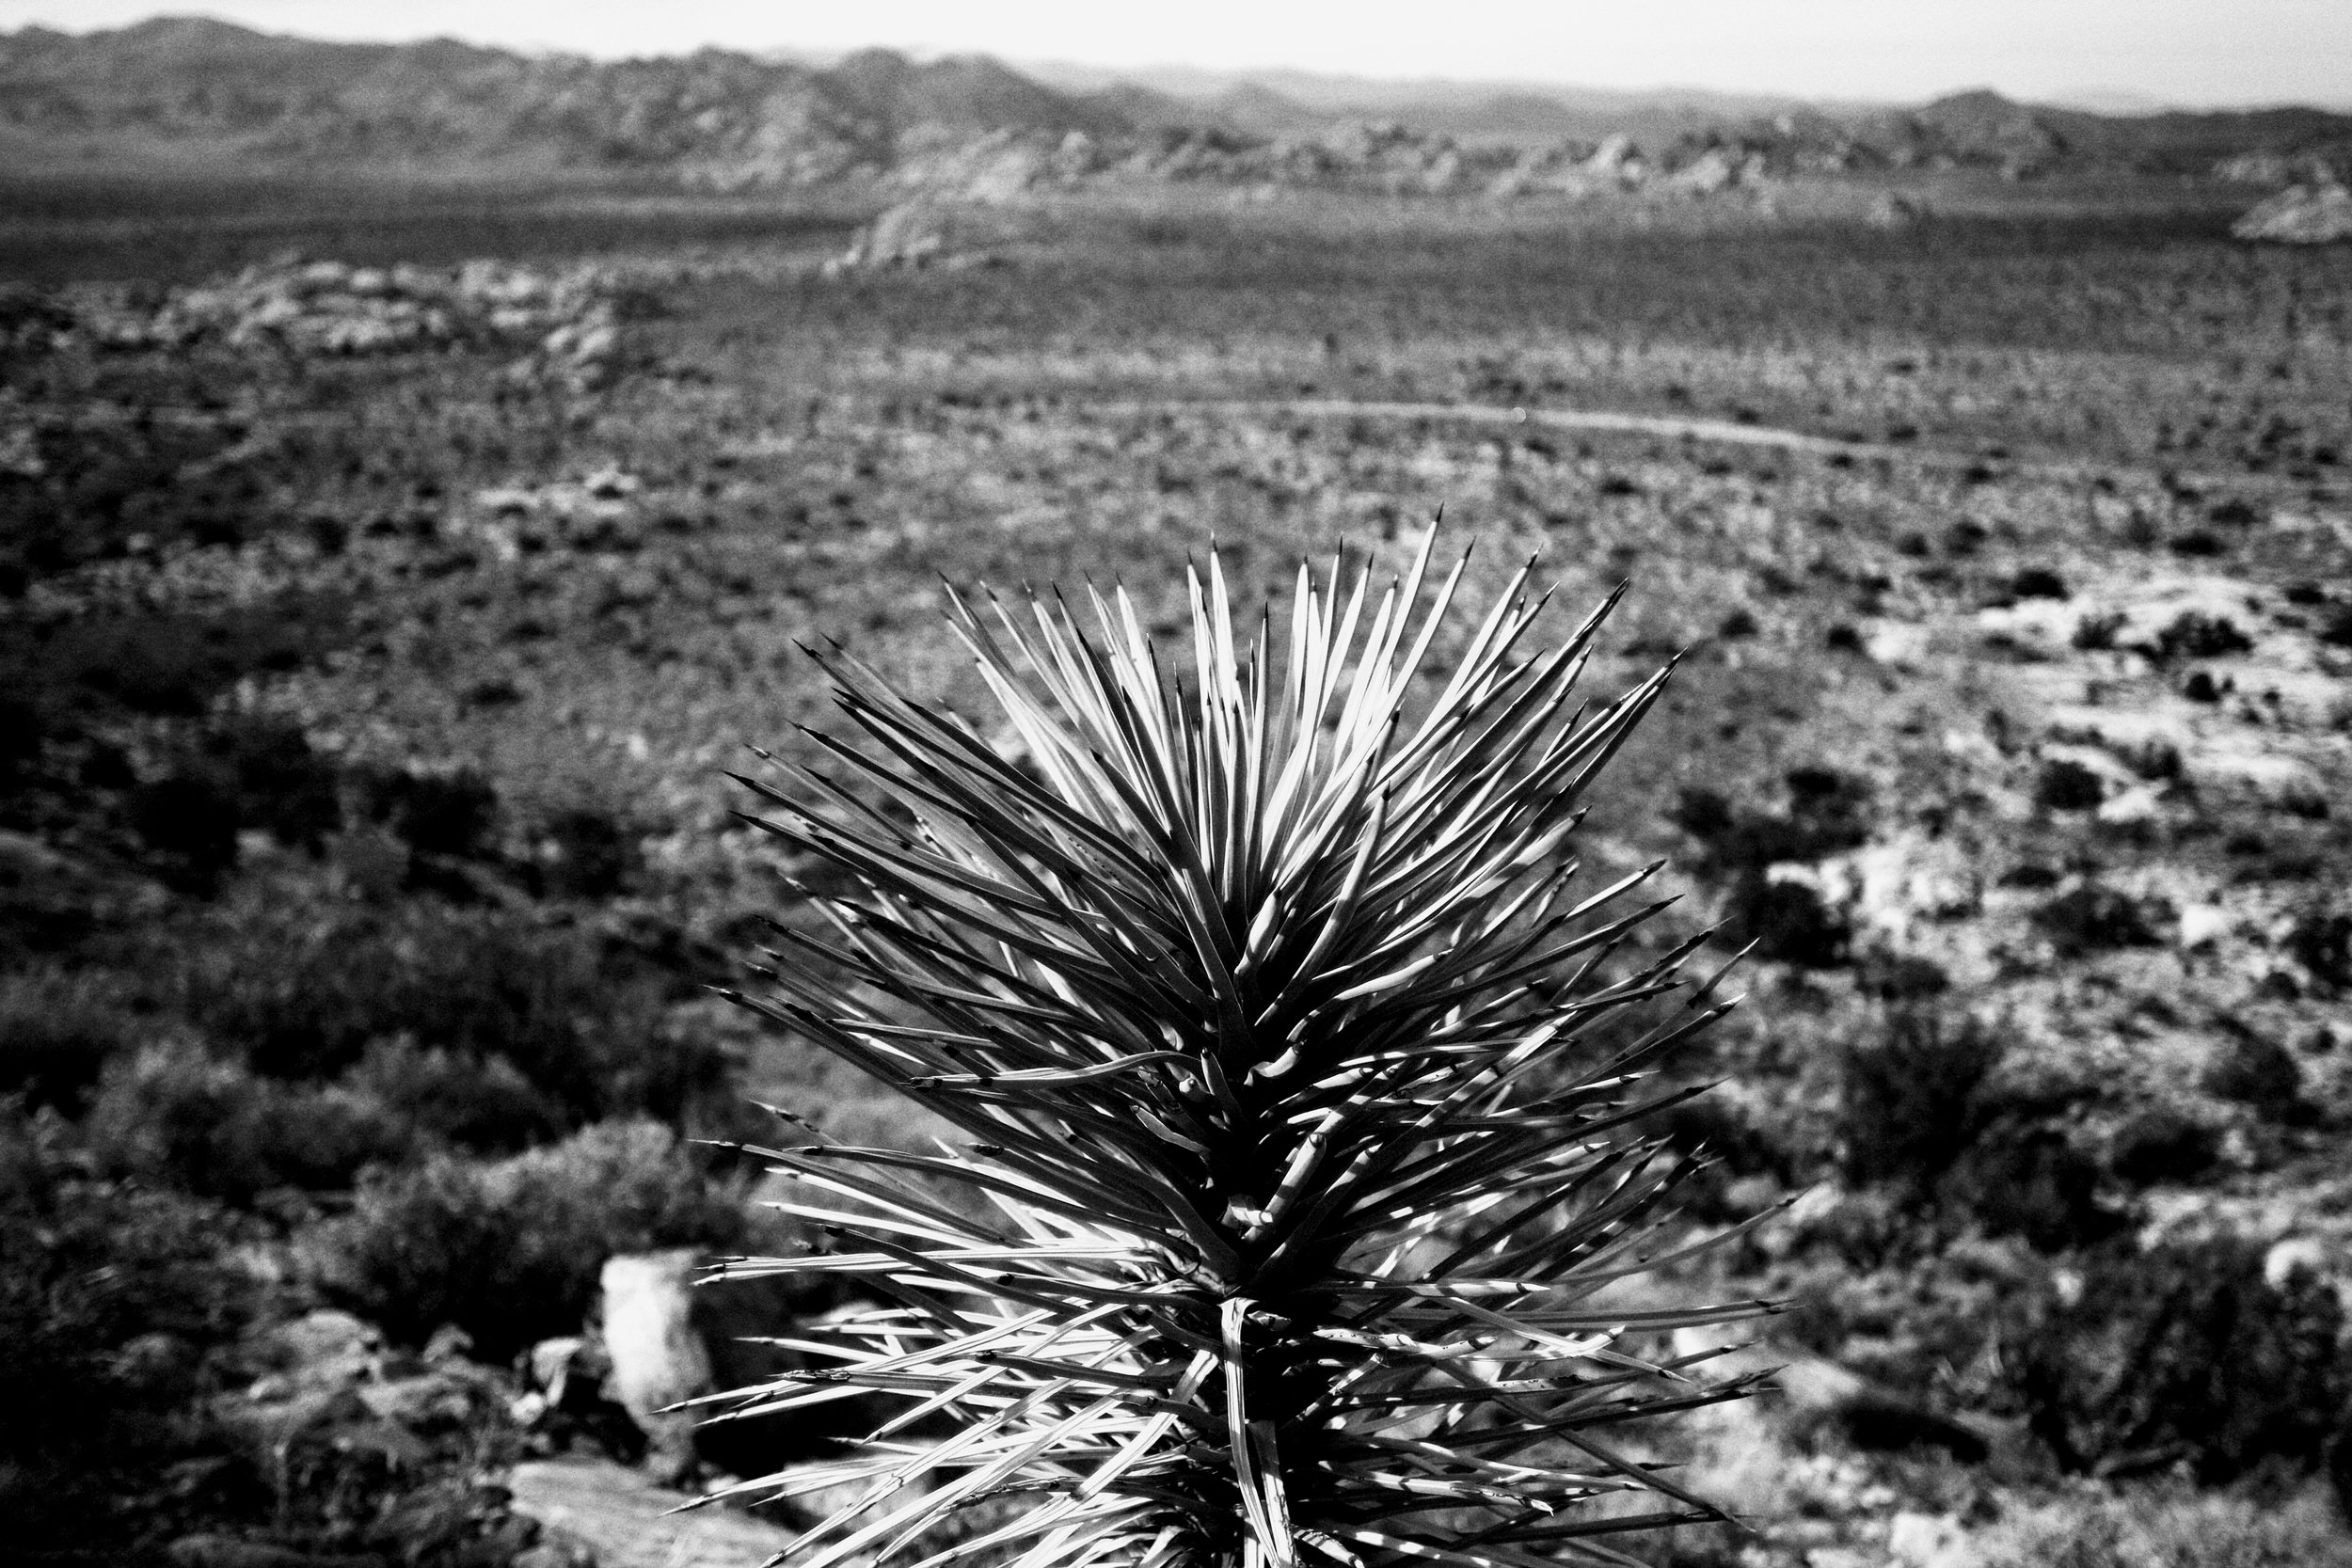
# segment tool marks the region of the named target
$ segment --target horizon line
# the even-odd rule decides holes
[[[1212,92],[1287,75],[1335,87],[1409,90],[1416,88],[1486,89],[1499,95],[1579,93],[1635,100],[1682,96],[1765,101],[1795,107],[1884,110],[1916,107],[1982,91],[2028,108],[2044,108],[2117,119],[2304,110],[2352,116],[2352,99],[2264,98],[2188,100],[2118,85],[2090,85],[2044,95],[2023,94],[1982,82],[1958,85],[1915,96],[1883,98],[1685,82],[1618,86],[1557,78],[1441,74],[1382,74],[1280,62],[1219,67],[1178,59],[1119,63],[907,42],[870,42],[844,48],[777,44],[763,48],[711,42],[668,51],[594,50],[549,41],[488,41],[438,32],[340,37],[262,27],[199,10],[159,12],[120,25],[73,28],[34,19],[0,32],[0,40],[34,31],[80,40],[131,32],[159,24],[199,23],[251,36],[333,47],[396,47],[449,43],[523,57],[583,59],[600,64],[684,59],[707,52],[821,69],[868,52],[894,54],[919,64],[954,59],[986,59],[1055,90],[1096,90],[1119,84],[1163,91],[1138,76],[1188,75],[1210,79]],[[1095,87],[1068,89],[1036,77],[1040,71],[1098,74],[1104,80]],[[2099,99],[2143,103],[2136,107],[2096,106]]]

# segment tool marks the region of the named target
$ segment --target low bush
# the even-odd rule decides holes
[[[1784,812],[1760,811],[1737,805],[1717,790],[1688,786],[1681,791],[1668,818],[1704,844],[1703,868],[1734,875],[1759,870],[1773,863],[1812,862],[1862,845],[1868,837],[1870,791],[1864,781],[1825,767],[1806,766],[1791,768],[1783,776],[1789,804]]]
[[[2275,1039],[2240,1025],[2224,1024],[2213,1055],[2202,1076],[2201,1086],[2215,1097],[2249,1105],[2269,1116],[2286,1116],[2296,1110],[2304,1087],[2301,1068],[2292,1053]]]
[[[0,1095],[18,1095],[32,1108],[54,1108],[70,1115],[80,1113],[108,1061],[133,1049],[147,1025],[117,998],[105,975],[28,968],[0,975]]]
[[[200,1199],[100,1178],[79,1155],[62,1121],[0,1105],[0,1517],[9,1522],[8,1554],[88,1548],[112,1520],[109,1493],[123,1481],[145,1490],[186,1429],[162,1416],[195,1391],[202,1352],[234,1335],[261,1305],[257,1286],[224,1259],[244,1230],[237,1218]]]
[[[546,823],[532,865],[535,892],[561,898],[603,899],[618,894],[638,864],[636,843],[610,814],[587,808],[573,808],[557,813]]]
[[[2119,612],[2091,611],[2085,614],[2078,619],[2071,638],[2072,646],[2079,650],[2095,651],[2112,649],[2116,644],[2116,638],[2128,623],[2128,617]]]
[[[1851,939],[1851,927],[1841,913],[1829,906],[1815,888],[1805,882],[1767,877],[1758,869],[1743,873],[1735,882],[1725,908],[1726,938],[1735,942],[1754,942],[1757,958],[1816,969],[1836,967],[1846,960]]]
[[[2096,1256],[2069,1293],[2054,1302],[2016,1349],[2020,1389],[2033,1430],[2069,1468],[2106,1475],[2150,1473],[2184,1465],[2207,1484],[2228,1481],[2268,1461],[2315,1467],[2343,1412],[2348,1371],[2338,1339],[2344,1312],[2332,1289],[2308,1272],[2297,1272],[2276,1287],[2265,1280],[2262,1246],[2247,1240],[2224,1238]]]
[[[235,864],[239,850],[238,836],[244,818],[233,777],[217,766],[197,763],[134,788],[125,802],[129,821],[157,875],[168,885],[186,893],[207,897],[217,890],[222,876]]]
[[[2352,913],[2322,907],[2297,912],[2290,925],[2283,945],[2291,958],[2318,984],[2331,989],[2352,989]]]
[[[573,1122],[564,1105],[534,1085],[508,1060],[423,1048],[405,1035],[375,1042],[342,1082],[382,1106],[422,1139],[440,1140],[479,1152],[509,1153],[560,1137]]]
[[[485,851],[496,823],[499,804],[495,788],[478,773],[468,769],[440,773],[390,768],[355,770],[353,781],[358,816],[389,828],[419,853],[466,858]]]
[[[2091,953],[2121,948],[2161,945],[2158,922],[2170,916],[2169,911],[2112,887],[2087,882],[2050,899],[2034,911],[2034,921],[2050,942],[2058,958],[2072,960]]]
[[[2209,616],[2194,610],[2184,610],[2157,633],[2157,650],[2164,658],[2185,657],[2197,658],[2218,657],[2250,650],[2252,642],[2229,618]]]
[[[338,771],[331,761],[314,752],[299,726],[278,718],[242,718],[221,725],[211,737],[209,749],[221,757],[233,774],[240,798],[240,817],[245,826],[266,829],[282,844],[314,849],[342,824]]]
[[[340,1085],[289,1085],[257,1077],[240,1064],[216,1057],[193,1041],[174,1040],[151,1045],[109,1068],[86,1125],[91,1147],[105,1169],[215,1199],[245,1204],[266,1193],[287,1188],[319,1192],[346,1188],[368,1165],[402,1160],[415,1148],[415,1132],[374,1097]]]
[[[1954,1164],[1979,1129],[1978,1093],[2003,1053],[1995,1034],[1971,1017],[1953,1023],[1932,1009],[1906,1008],[1892,1012],[1883,1035],[1848,1042],[1840,1056],[1837,1132],[1841,1164],[1849,1180],[1862,1184],[1894,1183],[1921,1194]]]
[[[743,1204],[693,1165],[673,1132],[647,1121],[591,1126],[564,1143],[488,1164],[440,1155],[411,1170],[379,1175],[361,1184],[351,1214],[328,1227],[323,1240],[333,1287],[358,1311],[398,1340],[420,1344],[443,1323],[454,1323],[473,1338],[478,1357],[496,1362],[541,1338],[577,1330],[595,1294],[601,1264],[613,1254],[673,1246],[729,1247],[745,1233]]]
[[[2098,806],[2105,798],[2104,785],[2098,774],[2081,763],[2061,756],[2045,762],[2035,782],[2035,803],[2048,809],[2061,811],[2088,810]]]
[[[695,1100],[723,1088],[726,1064],[714,1051],[662,1028],[661,1008],[677,980],[626,952],[615,952],[593,930],[549,926],[503,911],[458,910],[427,899],[387,911],[240,908],[179,975],[180,1003],[209,1037],[241,1053],[262,1074],[294,1079],[335,1077],[357,1065],[373,1041],[405,1035],[423,1049],[480,1062],[502,1060],[564,1111],[564,1124],[641,1112],[675,1121]]]
[[[1992,1236],[2018,1236],[2043,1252],[2058,1252],[2097,1243],[2115,1234],[2122,1219],[2099,1202],[2100,1168],[2064,1132],[2024,1113],[1992,1117],[1983,1126],[1967,1129],[1966,1144],[1936,1186],[1936,1198],[1948,1218],[1969,1222]]]
[[[1856,989],[1863,994],[1889,1002],[1915,1002],[1945,992],[1951,986],[1948,973],[1935,960],[1917,955],[1875,950],[1860,956],[1853,967]]]
[[[2118,1178],[2140,1184],[2191,1180],[2211,1169],[2220,1156],[2221,1141],[2219,1130],[2170,1106],[2156,1106],[2130,1117],[2117,1131],[2111,1147],[2110,1164]]]

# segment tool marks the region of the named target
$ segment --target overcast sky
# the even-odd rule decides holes
[[[1389,77],[1444,76],[1633,87],[1670,85],[1901,101],[1976,85],[2034,98],[2112,91],[2189,105],[2304,102],[2352,106],[2352,0],[1165,0],[1157,6],[1104,0],[711,0],[679,5],[621,0],[209,0],[179,7],[129,0],[0,0],[0,27],[38,23],[76,31],[124,24],[151,15],[199,11],[275,31],[355,40],[453,36],[483,42],[610,55],[680,53],[707,43],[743,49],[839,50],[871,44],[1112,65],[1281,66]]]

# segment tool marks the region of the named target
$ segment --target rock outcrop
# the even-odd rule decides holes
[[[2319,245],[2352,241],[2352,188],[2330,182],[2293,185],[2251,208],[2232,228],[2233,236],[2244,241],[2300,245]]]
[[[625,363],[629,294],[613,273],[590,265],[551,272],[487,259],[447,268],[401,263],[382,268],[289,257],[198,285],[166,290],[159,300],[104,288],[72,291],[56,299],[37,325],[45,340],[78,339],[103,350],[183,352],[202,346],[303,358],[394,356],[463,348],[516,356],[512,368],[518,376],[566,380],[587,388],[608,383]]]

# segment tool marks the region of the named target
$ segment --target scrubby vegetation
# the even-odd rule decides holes
[[[389,1552],[387,1501],[429,1490],[320,1450],[278,1481],[237,1424],[290,1323],[348,1310],[405,1367],[462,1333],[485,1363],[577,1325],[602,1254],[652,1244],[736,1245],[753,1177],[691,1141],[756,1133],[755,1096],[857,1142],[924,1149],[937,1130],[790,1041],[757,1036],[704,992],[806,905],[847,885],[746,835],[719,776],[738,746],[822,714],[797,642],[836,637],[898,685],[974,714],[983,691],[936,635],[937,581],[1126,579],[1147,633],[1180,628],[1182,562],[1215,532],[1244,598],[1314,553],[1402,551],[1440,504],[1486,541],[1469,593],[1538,551],[1572,603],[1633,578],[1596,674],[1679,664],[1579,843],[1595,884],[1671,856],[1648,957],[1720,923],[1711,959],[1747,945],[1752,1005],[1675,1071],[1720,1086],[1673,1116],[1693,1227],[1793,1208],[1665,1289],[1788,1299],[1771,1350],[1867,1383],[1869,1418],[1791,1411],[1763,1433],[1690,1436],[1698,1470],[1749,1451],[1763,1544],[1677,1542],[1678,1561],[1884,1553],[1897,1517],[1928,1517],[2018,1559],[2340,1561],[2325,1475],[2344,1466],[2339,1324],[2352,949],[2344,807],[2347,298],[2328,257],[2231,247],[2210,210],[2157,193],[1961,184],[1949,214],[1911,230],[1662,212],[1638,230],[1597,210],[1232,204],[1178,193],[1150,212],[1083,200],[1000,214],[1004,267],[820,276],[845,225],[822,212],[713,221],[670,255],[640,214],[528,237],[632,296],[608,380],[590,386],[489,338],[348,356],[211,337],[176,351],[104,340],[89,323],[164,318],[202,274],[261,264],[294,230],[219,228],[193,248],[84,229],[72,285],[24,287],[0,313],[0,1402],[50,1424],[0,1424],[0,1491],[48,1560],[94,1561],[232,1527],[310,1549]],[[402,208],[338,258],[447,265],[497,240],[474,207],[446,232]],[[436,1487],[501,1453],[489,1416],[432,1451]],[[504,1528],[465,1497],[450,1543]]]

